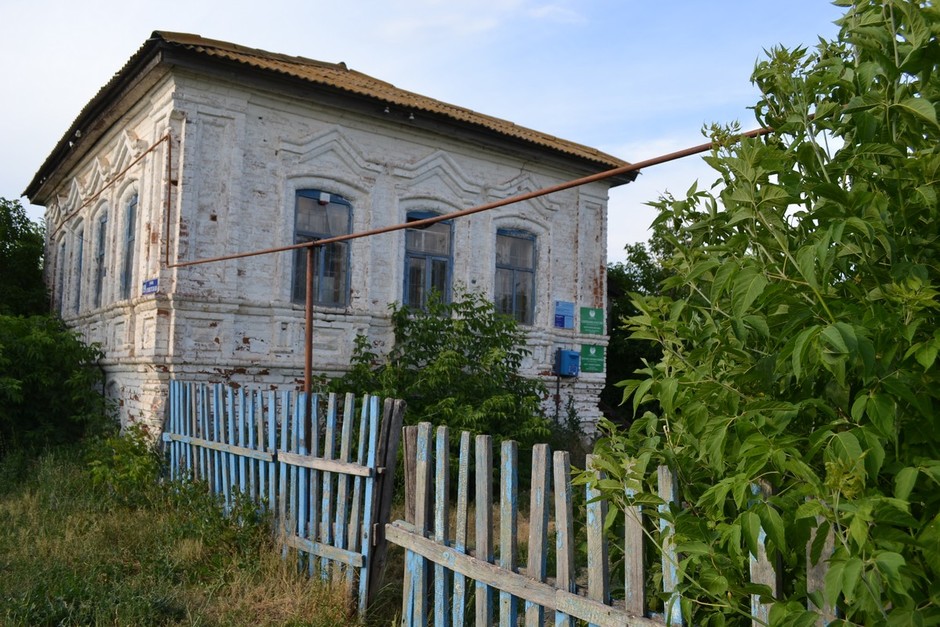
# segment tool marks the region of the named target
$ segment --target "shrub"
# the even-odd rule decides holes
[[[748,593],[772,596],[770,589],[749,587],[748,557],[765,533],[769,558],[787,570],[787,588],[771,609],[772,624],[808,624],[817,621],[806,602],[838,604],[844,622],[855,624],[936,624],[940,619],[940,442],[935,427],[940,406],[940,370],[936,359],[940,343],[940,217],[938,203],[940,75],[937,70],[940,11],[930,2],[875,0],[849,3],[837,41],[821,41],[815,50],[774,48],[752,75],[763,95],[755,108],[759,123],[776,129],[772,136],[738,140],[735,129],[714,129],[715,149],[706,159],[722,177],[716,194],[692,188],[686,198],[662,200],[658,223],[669,226],[674,252],[666,263],[665,296],[636,298],[639,314],[631,319],[635,337],[657,342],[663,355],[623,388],[635,409],[654,399],[658,410],[642,413],[627,434],[612,429],[603,449],[602,467],[617,481],[600,487],[621,503],[630,480],[623,457],[636,456],[641,465],[668,464],[678,476],[682,506],[661,514],[674,524],[686,619],[697,624],[748,623]],[[806,591],[806,553],[829,566],[822,594]],[[647,484],[636,498],[656,503],[654,486]],[[825,554],[822,540],[831,532],[835,549]],[[758,484],[769,487],[769,496],[751,492]]]
[[[44,241],[43,226],[30,222],[25,210],[19,201],[0,198],[0,314],[9,315],[34,315],[43,313],[48,308],[47,295],[42,279],[42,258]]]
[[[101,389],[102,373],[96,364],[101,355],[97,347],[86,345],[58,319],[44,316],[22,317],[0,315],[0,456],[5,448],[23,447],[32,449],[76,440],[86,435],[100,433],[112,425]]]
[[[549,437],[551,423],[543,415],[539,400],[547,393],[540,381],[522,376],[519,369],[528,352],[525,348],[525,335],[513,318],[496,313],[495,306],[478,293],[462,293],[450,304],[436,297],[430,298],[426,310],[417,310],[398,305],[391,306],[395,345],[385,359],[374,353],[365,337],[358,336],[349,373],[331,384],[334,390],[373,394],[404,399],[407,403],[406,421],[411,424],[426,421],[436,425],[448,425],[455,431],[490,434],[499,439],[513,439],[525,444]]]
[[[133,424],[121,435],[115,434],[91,445],[88,456],[89,473],[95,485],[105,487],[121,503],[146,502],[155,489],[161,470],[161,459],[144,427],[138,424]]]

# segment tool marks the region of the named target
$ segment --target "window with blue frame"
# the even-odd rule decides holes
[[[108,214],[106,208],[101,211],[97,221],[97,230],[95,246],[95,276],[94,307],[100,307],[103,299],[104,278],[106,275],[106,241]]]
[[[496,267],[494,296],[496,309],[500,313],[512,316],[519,324],[532,325],[534,314],[535,267],[536,251],[536,239],[534,235],[526,231],[510,229],[498,229],[496,237]]]
[[[136,193],[131,196],[126,205],[125,220],[125,230],[123,264],[121,279],[121,299],[129,299],[132,295],[133,276],[135,256],[137,223],[138,196]]]
[[[82,286],[83,282],[83,265],[84,243],[84,230],[83,226],[79,226],[76,232],[76,240],[75,283],[74,294],[73,311],[77,313],[81,311]]]
[[[58,268],[56,284],[56,293],[58,298],[57,305],[57,310],[60,316],[63,316],[66,300],[65,287],[66,247],[65,237],[62,236],[59,243],[57,260]]]
[[[296,194],[294,243],[310,242],[350,233],[352,207],[349,201],[339,195],[317,190],[298,190]],[[341,307],[347,305],[349,289],[349,242],[337,242],[314,248],[313,271],[313,302],[317,305]],[[303,304],[306,299],[306,270],[307,248],[295,250],[294,256],[292,290],[292,301]]]
[[[445,302],[449,302],[452,266],[452,221],[443,221],[429,225],[406,229],[406,239],[404,285],[404,303],[411,308],[425,309],[430,293],[437,293]],[[413,211],[406,214],[408,223],[432,217],[438,214],[424,211]]]

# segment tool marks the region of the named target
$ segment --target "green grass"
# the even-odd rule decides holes
[[[101,466],[94,474],[88,465],[86,448],[76,446],[48,452],[34,459],[13,452],[0,462],[0,625],[358,625],[342,592],[296,573],[296,559],[283,560],[265,521],[244,503],[233,517],[225,517],[214,500],[198,485],[172,487],[118,477],[118,482],[101,481]]]

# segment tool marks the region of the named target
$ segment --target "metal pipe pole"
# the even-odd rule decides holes
[[[312,439],[312,400],[311,396],[312,386],[313,332],[313,292],[314,258],[315,248],[311,247],[306,250],[306,266],[305,331],[304,385],[305,401],[304,413],[306,444],[309,452]]]
[[[311,242],[306,242],[285,246],[173,264],[169,267],[183,267],[287,251],[302,248],[309,248],[412,228],[419,228],[439,222],[451,220],[542,196],[613,177],[638,171],[645,167],[649,167],[707,151],[714,147],[712,141],[688,148],[645,160],[529,192],[469,208],[424,219],[349,234],[339,235]],[[736,136],[751,138],[773,133],[773,128],[761,127]]]

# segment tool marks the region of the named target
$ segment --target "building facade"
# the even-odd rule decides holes
[[[592,149],[399,89],[345,67],[261,51],[191,35],[157,31],[81,112],[25,191],[32,203],[46,206],[47,244],[45,269],[55,311],[87,340],[102,345],[108,390],[120,406],[122,420],[161,424],[169,377],[295,387],[303,379],[305,252],[287,251],[190,266],[179,263],[262,250],[380,228],[465,209],[624,165],[620,160]],[[604,382],[605,329],[588,321],[605,310],[606,216],[608,189],[632,179],[625,175],[418,229],[408,229],[317,247],[314,259],[314,371],[325,376],[337,376],[348,366],[356,334],[365,334],[379,352],[391,345],[388,305],[397,301],[419,306],[433,289],[450,298],[459,290],[481,291],[526,328],[531,355],[525,374],[549,378],[566,406],[570,397],[583,420],[597,420],[597,397]],[[554,361],[558,348],[585,354],[581,375],[554,381]]]

